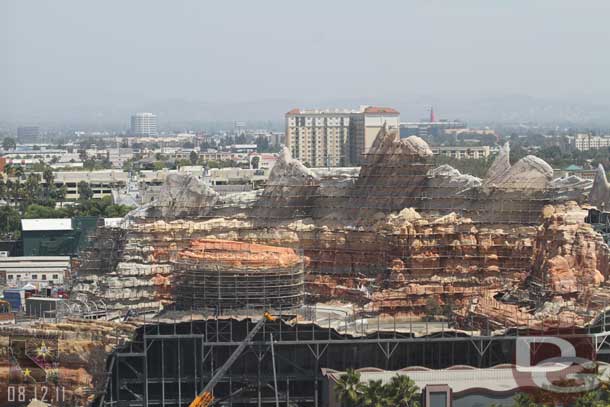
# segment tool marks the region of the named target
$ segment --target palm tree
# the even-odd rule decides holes
[[[371,407],[391,407],[392,403],[388,396],[389,389],[387,385],[383,385],[381,380],[370,380],[367,385],[364,389],[362,400],[362,406]]]
[[[389,384],[389,392],[391,400],[391,405],[403,407],[420,407],[419,398],[419,388],[416,386],[414,381],[405,375],[397,375],[392,378]]]
[[[25,173],[22,165],[19,165],[14,167],[14,176],[19,180],[23,177]]]
[[[352,369],[347,369],[346,373],[340,376],[340,378],[337,383],[337,401],[339,401],[343,407],[358,407],[361,401],[364,388],[363,384],[360,381],[360,373]]]

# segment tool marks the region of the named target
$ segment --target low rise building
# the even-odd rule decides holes
[[[230,152],[211,150],[203,151],[199,152],[199,157],[203,162],[212,161],[229,161],[234,159],[234,154]]]
[[[459,146],[461,147],[453,146],[431,146],[430,148],[435,156],[441,156],[453,158],[458,159],[477,159],[488,158],[493,153],[497,151],[488,146]]]
[[[400,123],[400,137],[405,138],[411,136],[417,136],[426,139],[444,134],[446,131],[453,132],[458,130],[467,128],[467,124],[457,120],[440,120],[438,121],[403,122]]]
[[[610,148],[610,136],[607,135],[601,136],[590,134],[576,134],[578,135],[568,137],[568,144],[574,149],[580,151],[586,151],[598,149]]]
[[[84,182],[88,184],[93,193],[93,198],[102,198],[108,196],[112,196],[113,189],[124,188],[128,181],[128,173],[121,170],[100,170],[96,171],[59,171],[54,173],[55,178],[54,182],[57,187],[66,186],[66,199],[79,199],[80,197],[78,186],[80,182]]]
[[[52,149],[43,149],[41,150],[30,150],[7,153],[7,154],[2,155],[6,163],[12,166],[21,166],[27,170],[38,164],[43,163],[51,166],[57,168],[65,167],[75,163],[83,164],[78,153],[70,152],[66,150]]]
[[[583,167],[573,164],[561,169],[554,169],[554,176],[557,178],[561,178],[573,176],[577,176],[583,179],[587,179],[593,181],[597,173],[597,169],[584,169]]]
[[[268,170],[272,169],[278,159],[278,154],[272,153],[250,153],[247,158],[249,163],[249,167],[255,169],[263,169]]]
[[[236,144],[228,146],[229,151],[233,153],[237,153],[246,154],[254,152],[258,151],[257,150],[257,145],[255,144]]]
[[[69,256],[78,254],[82,248],[88,244],[89,236],[93,234],[97,226],[98,217],[77,217],[72,219],[68,218],[62,219],[21,219],[22,230],[23,254],[26,256]]]
[[[227,192],[236,192],[254,189],[261,187],[267,181],[269,174],[269,170],[259,169],[225,168],[221,168],[217,169],[210,169],[204,179],[208,180],[212,188],[220,192],[227,189]],[[220,188],[223,186],[242,186],[248,188],[232,188],[236,191],[232,191],[231,188]]]
[[[51,286],[59,286],[63,285],[66,278],[69,274],[71,269],[70,256],[23,256],[21,257],[0,257],[0,275],[4,275],[4,279],[8,287],[13,287],[20,288],[28,284],[32,285],[39,290]]]

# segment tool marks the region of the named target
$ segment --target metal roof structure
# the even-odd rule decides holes
[[[69,217],[65,219],[21,219],[22,227],[22,231],[46,231],[53,230],[57,231],[68,230],[72,230],[72,221]]]
[[[8,257],[0,258],[0,272],[61,272],[70,269],[70,256],[23,256],[21,257]]]

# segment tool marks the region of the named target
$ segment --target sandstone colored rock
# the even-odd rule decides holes
[[[220,264],[233,267],[268,268],[281,267],[291,267],[296,265],[301,262],[301,258],[297,255],[293,249],[288,248],[223,240],[207,239],[200,239],[192,241],[189,248],[179,253],[179,259],[184,259],[197,260],[211,264]]]

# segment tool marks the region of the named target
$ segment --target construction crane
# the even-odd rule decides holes
[[[275,321],[276,317],[267,312],[265,312],[262,319],[256,324],[223,365],[218,369],[214,375],[199,394],[195,398],[190,404],[189,407],[207,407],[212,405],[214,401],[214,397],[212,394],[212,390],[219,380],[224,376],[244,350],[249,345],[256,334],[263,326],[268,321]]]

